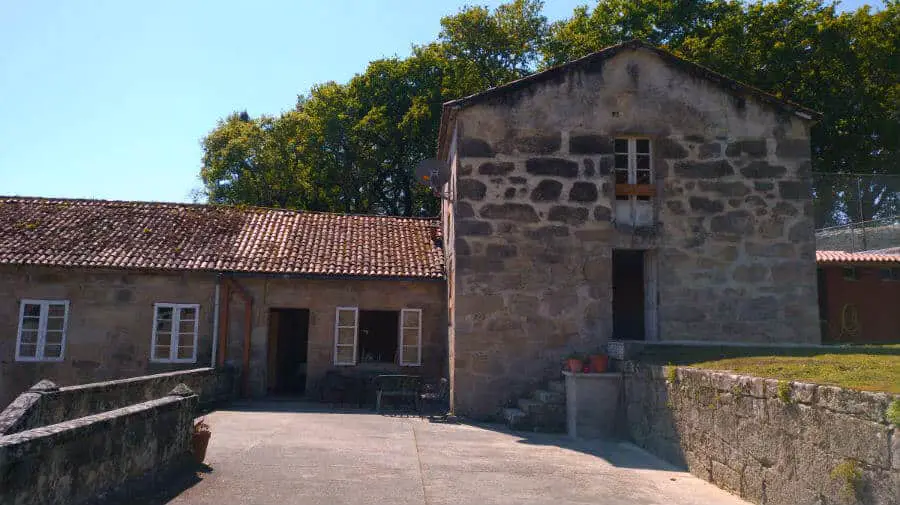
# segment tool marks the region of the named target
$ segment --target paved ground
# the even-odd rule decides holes
[[[213,434],[206,461],[211,469],[195,479],[140,503],[153,504],[431,504],[582,504],[747,505],[743,501],[703,481],[684,473],[630,444],[611,442],[575,443],[563,436],[508,432],[497,427],[434,423],[416,418],[383,416],[368,412],[345,410],[333,412],[308,403],[250,403],[208,415]]]

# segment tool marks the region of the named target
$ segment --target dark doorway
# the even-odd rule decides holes
[[[399,311],[381,311],[359,310],[359,327],[358,342],[359,350],[358,363],[397,363],[396,355],[398,347],[399,333]]]
[[[645,304],[644,287],[645,283],[644,270],[644,251],[638,250],[613,250],[612,264],[613,268],[613,320],[614,338],[619,339],[641,340],[645,339]]]
[[[304,393],[306,382],[306,371],[308,348],[309,309],[271,309],[269,321],[269,336],[268,383],[270,392],[280,394],[300,395]]]

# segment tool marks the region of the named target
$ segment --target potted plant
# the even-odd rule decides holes
[[[210,426],[205,422],[205,418],[200,418],[193,426],[191,440],[192,451],[197,463],[203,463],[211,435]]]
[[[603,373],[607,371],[608,367],[609,356],[602,352],[597,352],[590,355],[590,368],[593,373]]]
[[[567,356],[566,361],[566,365],[568,370],[573,373],[581,373],[583,370],[583,360],[581,355],[576,353],[572,353]]]

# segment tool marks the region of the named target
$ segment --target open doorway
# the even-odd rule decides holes
[[[657,311],[656,256],[654,251],[615,249],[613,253],[613,321],[614,337],[618,339],[639,340],[657,340]]]
[[[396,363],[399,337],[399,311],[387,311],[359,310],[359,327],[358,342],[359,350],[358,363]]]
[[[295,395],[301,395],[305,392],[308,345],[309,309],[270,309],[269,325],[268,388],[271,393]]]

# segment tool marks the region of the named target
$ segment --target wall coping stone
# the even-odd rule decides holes
[[[578,379],[606,380],[615,379],[617,380],[623,378],[623,373],[619,372],[593,373],[584,373],[580,372],[562,371],[563,375],[567,377],[574,377]]]

